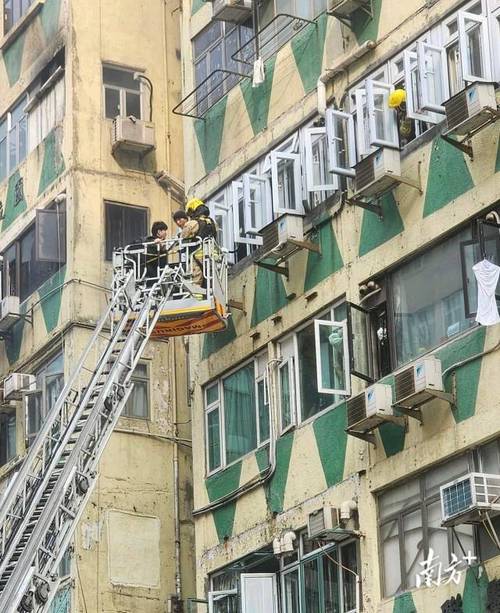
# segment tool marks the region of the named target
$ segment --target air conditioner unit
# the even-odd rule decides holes
[[[400,151],[388,148],[380,148],[360,161],[354,166],[355,172],[355,197],[372,197],[381,195],[389,190],[401,181],[397,177],[401,174],[400,159]]]
[[[293,243],[288,241],[303,241],[304,236],[303,227],[303,216],[298,214],[292,214],[288,213],[279,217],[262,229],[260,233],[263,238],[263,254],[262,259],[269,257],[284,259],[297,250],[297,246]]]
[[[326,506],[308,515],[308,539],[313,540],[341,541],[353,536],[353,532],[342,527],[340,517],[340,513],[339,509],[328,506]]]
[[[7,296],[1,300],[0,307],[0,333],[8,331],[21,317],[20,310],[20,304],[19,297],[13,296]]]
[[[500,513],[500,475],[480,473],[470,473],[441,486],[440,490],[443,525],[450,526],[465,523],[476,523],[484,518],[484,513],[488,512],[490,516]]]
[[[217,20],[225,21],[233,23],[241,23],[251,18],[253,10],[253,0],[211,0],[213,4],[213,18]]]
[[[33,391],[36,387],[36,379],[34,375],[21,373],[13,373],[6,377],[3,384],[4,390],[4,400],[21,400],[23,392]]]
[[[491,83],[481,83],[477,82],[470,85],[452,97],[444,103],[447,125],[447,134],[465,135],[476,129],[490,120],[492,111],[496,111],[497,107],[495,91],[495,86]]]
[[[351,429],[360,432],[368,432],[384,422],[384,417],[393,416],[392,399],[392,389],[390,385],[380,384],[375,384],[363,390],[365,391],[347,401],[347,430]]]
[[[338,17],[349,18],[353,13],[361,8],[370,9],[370,4],[369,0],[329,0],[327,13],[334,15]]]
[[[400,404],[403,406],[412,408],[420,406],[434,397],[433,391],[443,392],[441,365],[440,360],[432,356],[420,359],[404,370],[395,375],[395,404]]]
[[[149,151],[155,148],[155,144],[154,125],[132,117],[122,117],[118,116],[113,120],[112,141],[112,148],[113,152],[118,149],[144,153]]]

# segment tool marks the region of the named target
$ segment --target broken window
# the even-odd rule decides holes
[[[105,256],[106,260],[112,260],[112,254],[114,249],[121,248],[133,243],[142,242],[147,234],[147,222],[148,212],[145,208],[129,205],[125,205],[109,202],[105,202]]]

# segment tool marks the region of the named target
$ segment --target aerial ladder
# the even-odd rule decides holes
[[[225,256],[212,238],[188,242],[174,239],[159,243],[132,245],[114,253],[112,296],[79,361],[50,411],[17,474],[0,500],[0,613],[47,613],[60,583],[58,569],[98,478],[99,460],[133,388],[131,377],[149,339],[156,336],[166,337],[222,330],[226,327],[227,270]],[[191,283],[193,265],[202,265],[205,282],[203,289]],[[197,253],[197,263],[193,261],[193,253]]]

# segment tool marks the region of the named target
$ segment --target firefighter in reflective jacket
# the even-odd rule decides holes
[[[173,217],[176,224],[181,230],[180,235],[182,239],[198,238],[202,239],[217,237],[217,230],[215,222],[210,217],[208,208],[200,199],[192,199],[187,204],[186,211],[179,210],[174,213]],[[203,274],[203,248],[201,246],[191,253],[191,267],[193,283],[201,287],[205,289],[206,281]]]

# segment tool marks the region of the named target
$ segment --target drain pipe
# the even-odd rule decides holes
[[[320,76],[317,82],[318,113],[322,116],[325,116],[327,105],[326,84],[338,74],[346,71],[349,66],[372,50],[376,48],[377,44],[374,40],[368,40],[361,45],[355,50],[349,54],[336,65],[335,66],[324,71]]]

